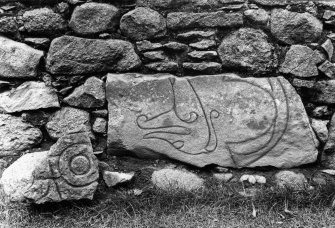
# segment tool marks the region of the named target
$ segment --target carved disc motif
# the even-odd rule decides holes
[[[84,144],[75,144],[65,149],[59,158],[59,167],[62,177],[66,180],[69,185],[76,186],[84,186],[96,181],[98,177],[98,173],[96,167],[96,161],[94,156],[89,156],[88,152],[90,149],[88,145]]]

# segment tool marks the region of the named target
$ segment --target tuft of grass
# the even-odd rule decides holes
[[[335,214],[331,206],[334,195],[334,186],[322,187],[317,187],[312,191],[295,192],[266,187],[260,187],[256,196],[252,197],[243,197],[238,192],[242,189],[232,186],[213,185],[195,192],[172,191],[168,192],[153,188],[145,189],[141,195],[137,196],[131,193],[127,187],[116,189],[109,189],[104,186],[100,186],[93,201],[84,200],[75,202],[51,203],[40,205],[0,204],[0,227],[42,227],[47,228],[58,227],[78,227],[82,228],[91,227],[107,228],[114,227],[156,227],[180,227],[184,228],[189,227],[329,227],[335,224]],[[252,216],[253,204],[256,211],[256,217]]]

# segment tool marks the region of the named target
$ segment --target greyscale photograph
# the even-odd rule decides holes
[[[0,0],[0,228],[292,228],[335,228],[335,0]]]

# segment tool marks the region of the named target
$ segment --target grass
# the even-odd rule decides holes
[[[45,228],[58,227],[78,227],[82,228],[91,227],[103,228],[108,227],[153,227],[157,228],[164,227],[182,228],[191,227],[335,227],[335,213],[331,206],[334,195],[334,186],[318,187],[311,191],[294,192],[275,189],[268,187],[260,187],[259,194],[255,197],[242,197],[238,192],[243,188],[214,184],[204,190],[192,193],[188,193],[180,191],[170,192],[163,192],[157,189],[151,188],[146,189],[142,194],[137,196],[129,192],[129,186],[117,189],[107,189],[104,185],[100,186],[93,201],[64,202],[56,204],[34,205],[2,204],[0,208],[0,227],[41,227]],[[257,209],[257,217],[252,216],[252,204]]]

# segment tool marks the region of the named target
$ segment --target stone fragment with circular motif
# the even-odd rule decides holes
[[[11,201],[27,201],[39,204],[47,202],[55,202],[67,200],[92,199],[98,184],[97,180],[99,176],[97,159],[93,153],[93,151],[89,136],[87,132],[80,132],[78,133],[71,133],[61,137],[50,149],[49,151],[26,154],[20,158],[4,171],[1,181],[5,193]]]

